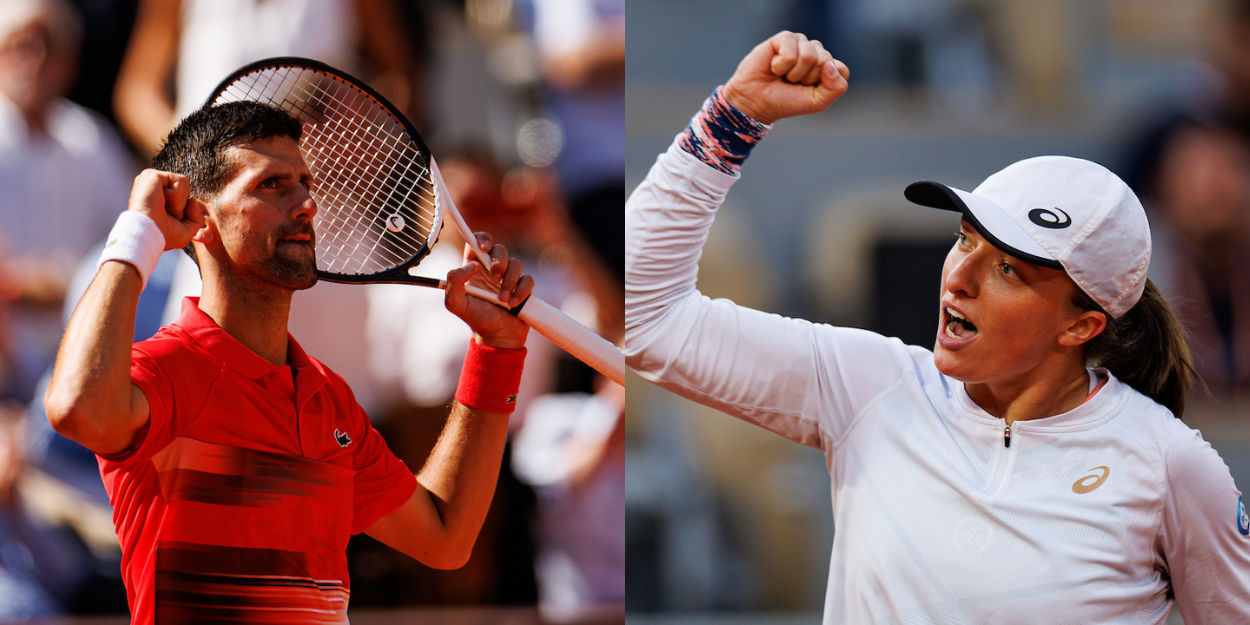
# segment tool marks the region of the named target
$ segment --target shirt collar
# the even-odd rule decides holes
[[[1056,432],[1088,429],[1104,422],[1117,414],[1124,397],[1121,387],[1123,383],[1104,369],[1096,370],[1108,378],[1106,383],[1084,402],[1071,410],[1060,414],[1041,418],[1017,421],[1012,424],[1013,429],[1020,425],[1027,429],[1051,430]],[[955,396],[957,401],[968,415],[975,420],[1002,426],[1003,420],[988,413],[971,399],[962,383],[956,382],[959,388]]]
[[[180,316],[174,323],[196,343],[212,356],[230,368],[251,379],[258,380],[277,367],[245,346],[221,328],[198,307],[199,297],[185,297],[182,302]],[[319,363],[310,358],[292,336],[288,332],[288,363],[297,377],[297,387],[299,375],[306,372],[316,372],[315,377],[324,380],[324,374]]]

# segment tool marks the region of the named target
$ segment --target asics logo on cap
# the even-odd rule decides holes
[[[1250,535],[1250,516],[1247,515],[1247,512],[1241,497],[1238,498],[1238,529],[1240,534],[1244,536]]]
[[[1067,213],[1056,207],[1053,210],[1041,208],[1037,208],[1033,209],[1028,212],[1028,217],[1031,222],[1041,227],[1053,229],[1060,229],[1065,228],[1071,225],[1072,221],[1070,217]],[[1055,211],[1059,212],[1058,216]],[[1059,215],[1063,215],[1061,219]]]
[[[1109,475],[1110,471],[1108,467],[1104,466],[1100,466],[1089,470],[1092,471],[1100,471],[1101,475],[1095,474],[1088,475],[1078,480],[1073,484],[1072,489],[1073,493],[1082,494],[1089,493],[1102,485]]]

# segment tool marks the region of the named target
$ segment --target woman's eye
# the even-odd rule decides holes
[[[957,239],[957,243],[962,245],[967,244],[968,240],[967,235],[963,231],[959,231],[955,233]]]
[[[1017,274],[1016,270],[1008,263],[1005,262],[1000,265],[1002,271],[1005,275],[1012,276],[1016,276]]]

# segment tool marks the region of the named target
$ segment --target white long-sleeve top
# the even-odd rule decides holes
[[[1062,415],[1013,423],[1010,446],[1004,446],[1004,421],[985,412],[969,398],[962,383],[937,371],[931,351],[863,330],[833,327],[747,309],[727,300],[712,300],[696,291],[697,262],[717,209],[736,178],[705,164],[673,144],[629,198],[626,209],[626,363],[642,377],[693,400],[824,451],[831,478],[835,529],[824,615],[824,624],[1085,623],[1165,623],[1175,596],[1187,625],[1250,623],[1250,523],[1228,469],[1209,444],[1166,409],[1109,375],[1107,383],[1084,404]]]

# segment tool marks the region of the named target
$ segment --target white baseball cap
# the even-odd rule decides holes
[[[907,199],[916,204],[963,213],[981,235],[1004,252],[1033,264],[1065,270],[1077,285],[1114,318],[1122,315],[1138,301],[1144,289],[1152,247],[1146,214],[1136,195],[1118,176],[1102,166],[1086,160],[1060,156],[1042,156],[1019,161],[990,176],[971,193],[927,180],[909,185],[904,192]]]

